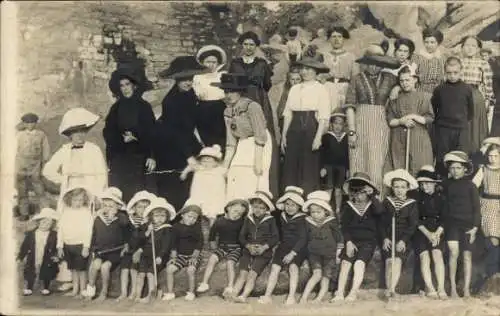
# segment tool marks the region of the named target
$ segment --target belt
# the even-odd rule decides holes
[[[423,220],[427,220],[429,219],[436,220],[436,221],[440,219],[440,216],[421,216],[420,219]]]
[[[328,81],[335,83],[349,83],[350,81],[350,79],[344,78],[332,78],[334,77],[328,79]]]
[[[500,199],[500,194],[492,194],[482,193],[481,197],[485,199]]]

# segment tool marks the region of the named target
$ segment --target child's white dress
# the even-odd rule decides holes
[[[194,172],[193,178],[190,190],[190,199],[199,203],[205,216],[209,218],[214,218],[219,214],[223,213],[226,199],[226,183],[224,174],[226,169],[221,166],[209,169],[199,169]]]

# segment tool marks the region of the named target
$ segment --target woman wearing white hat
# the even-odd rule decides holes
[[[86,140],[86,136],[88,132],[99,120],[98,116],[83,108],[73,108],[65,113],[61,121],[59,128],[59,134],[70,139],[70,142],[63,145],[54,154],[45,165],[42,172],[43,176],[52,182],[60,186],[60,192],[64,193],[69,187],[82,186],[92,189],[93,195],[100,193],[107,185],[108,181],[107,168],[104,156],[100,148],[95,144]],[[58,281],[69,282],[71,277],[63,262],[58,277]],[[62,207],[62,193],[59,197],[57,211],[60,212]],[[72,287],[63,284],[62,289],[65,290]]]

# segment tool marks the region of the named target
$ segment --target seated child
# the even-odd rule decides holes
[[[315,302],[320,302],[328,291],[330,280],[333,276],[335,272],[337,254],[337,249],[342,242],[342,238],[338,223],[336,219],[333,215],[333,211],[329,203],[330,199],[330,195],[325,191],[314,191],[307,196],[307,201],[304,203],[303,210],[310,215],[306,219],[307,243],[308,257],[309,265],[313,273],[307,283],[300,301],[300,303],[305,303],[318,282],[320,282],[320,290],[315,298]]]
[[[259,303],[270,303],[272,294],[276,286],[280,272],[283,266],[288,266],[288,271],[290,276],[289,287],[289,293],[285,304],[295,304],[295,296],[299,279],[299,269],[306,257],[306,250],[305,248],[307,240],[305,225],[305,220],[306,214],[301,211],[304,200],[302,196],[304,192],[301,188],[291,186],[285,187],[285,193],[277,202],[276,207],[281,211],[280,220],[280,232],[281,240],[274,254],[272,262],[271,272],[268,280],[265,294],[259,298]]]
[[[321,154],[322,166],[323,166],[320,172],[321,177],[326,179],[326,188],[331,196],[332,190],[334,193],[336,218],[340,217],[339,213],[342,202],[342,189],[347,173],[349,167],[348,148],[347,136],[345,132],[344,133],[346,116],[342,111],[335,111],[330,118],[330,127],[328,132],[322,136]]]
[[[101,290],[97,300],[102,301],[106,299],[109,287],[111,273],[115,268],[119,266],[122,256],[127,249],[125,249],[128,226],[128,219],[125,212],[119,210],[125,206],[122,200],[122,193],[118,188],[110,187],[100,194],[101,206],[94,221],[90,250],[93,255],[89,270],[89,281],[84,296],[86,296],[87,300],[91,300],[96,294],[96,288],[95,284],[100,271],[102,281]]]
[[[445,155],[444,162],[451,177],[442,182],[443,192],[445,199],[445,207],[446,213],[444,224],[445,238],[447,242],[449,250],[449,271],[451,290],[451,295],[454,299],[458,297],[456,285],[457,263],[460,249],[463,253],[464,281],[464,297],[470,297],[470,287],[472,268],[472,246],[475,241],[477,231],[481,224],[480,201],[478,191],[473,182],[465,176],[469,174],[473,168],[468,156],[465,152],[457,151],[451,151]]]
[[[241,256],[241,245],[239,241],[239,235],[244,221],[244,217],[248,212],[249,206],[247,201],[236,199],[228,202],[225,208],[225,214],[217,217],[210,230],[209,239],[211,249],[214,250],[208,261],[203,279],[196,291],[202,293],[208,291],[210,287],[208,283],[212,274],[213,270],[218,262],[223,259],[227,260],[228,283],[223,292],[223,296],[226,296],[233,291],[235,275],[235,266]]]
[[[234,291],[226,297],[232,299],[243,304],[254,289],[256,279],[260,275],[272,258],[274,246],[279,242],[279,233],[275,219],[270,213],[274,208],[272,201],[272,195],[270,192],[258,191],[249,199],[251,207],[250,213],[245,219],[239,238],[240,242],[243,247],[242,256],[239,263],[240,271],[234,287]]]
[[[363,281],[366,266],[372,258],[377,244],[377,240],[380,229],[380,216],[383,211],[382,205],[375,196],[378,192],[375,186],[368,175],[358,172],[345,183],[345,188],[350,198],[343,206],[341,221],[341,228],[345,245],[341,255],[341,264],[338,284],[338,288],[332,302],[344,300],[344,293],[350,271],[352,266],[354,272],[352,284],[349,294],[345,297],[346,301],[352,301],[356,300],[358,291]]]
[[[414,246],[415,254],[420,257],[420,268],[423,280],[426,287],[426,295],[431,298],[447,299],[447,295],[444,288],[445,270],[442,252],[444,248],[443,222],[444,212],[444,198],[441,192],[436,188],[439,182],[437,174],[432,166],[426,165],[421,168],[417,174],[417,179],[420,189],[418,193],[418,204],[419,218],[418,229],[415,234],[414,239]],[[431,264],[431,254],[432,254],[438,287],[437,293],[432,280]]]
[[[132,252],[129,250],[136,248],[132,243],[137,240],[137,235],[139,232],[139,228],[145,223],[144,218],[144,213],[146,209],[156,197],[155,195],[146,191],[139,191],[132,197],[127,206],[129,226],[128,227],[129,231],[126,237],[127,244],[126,249],[127,251],[124,253],[120,263],[121,271],[120,277],[121,283],[121,293],[117,300],[117,302],[127,297],[129,286],[129,273],[130,275],[130,294],[128,298],[133,301],[136,297],[141,295],[135,292],[137,283],[138,264],[132,262]]]
[[[387,298],[396,294],[396,287],[399,281],[402,265],[408,253],[409,247],[409,243],[417,228],[418,222],[418,206],[415,200],[407,197],[408,191],[418,189],[418,184],[416,179],[403,169],[397,169],[384,174],[384,185],[391,188],[392,194],[386,197],[383,202],[383,206],[385,211],[382,215],[382,232],[383,244],[382,249],[384,252],[383,257],[385,258],[386,272],[385,276],[387,288],[385,294]],[[392,217],[395,216],[395,245],[392,244]],[[394,253],[394,262],[392,259],[392,253]]]
[[[195,282],[196,272],[201,260],[201,252],[203,245],[203,238],[200,217],[202,213],[202,208],[191,200],[188,200],[178,214],[180,220],[173,225],[172,234],[172,243],[170,256],[170,260],[167,265],[167,290],[162,299],[167,301],[175,299],[174,286],[174,275],[182,269],[187,268],[188,282],[188,290],[184,300],[191,301],[195,299]]]
[[[63,258],[67,263],[68,268],[71,272],[72,278],[73,290],[67,295],[79,298],[84,294],[87,283],[87,266],[89,257],[93,223],[91,195],[88,190],[82,187],[69,188],[62,196],[63,204],[61,208],[61,216],[59,221],[57,246],[59,258]]]
[[[130,242],[134,247],[132,250],[133,254],[132,261],[134,264],[138,264],[138,271],[137,282],[135,292],[136,296],[135,300],[144,303],[148,303],[151,299],[156,297],[158,282],[156,278],[158,273],[165,265],[171,248],[173,235],[172,226],[168,223],[175,217],[176,213],[174,207],[163,198],[158,198],[151,199],[151,202],[144,212],[144,218],[145,224],[142,225],[137,235],[137,241]],[[141,299],[141,295],[144,285],[145,277],[147,277],[148,285],[148,292],[146,296]]]
[[[49,285],[55,278],[58,272],[58,265],[59,259],[57,255],[57,250],[56,246],[57,240],[57,233],[53,228],[55,223],[58,219],[57,212],[49,208],[43,208],[41,212],[33,217],[33,220],[37,222],[37,227],[33,230],[27,231],[21,245],[17,260],[21,262],[26,259],[24,266],[24,276],[25,286],[23,292],[24,296],[32,295],[34,285],[37,278],[41,283],[41,295],[50,295]]]
[[[181,179],[185,180],[189,172],[194,172],[190,190],[190,199],[199,202],[205,216],[210,220],[210,226],[212,225],[216,217],[224,207],[225,201],[226,184],[225,175],[226,170],[221,163],[222,156],[221,147],[217,144],[210,147],[206,147],[201,150],[196,161],[193,157],[188,159],[188,165],[181,175]]]

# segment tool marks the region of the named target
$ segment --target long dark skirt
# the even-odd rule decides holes
[[[494,109],[493,118],[489,137],[500,137],[500,103],[499,105],[500,99],[497,103],[496,107]]]
[[[120,189],[123,194],[123,201],[127,203],[136,192],[147,189],[146,184],[145,165],[147,157],[143,154],[139,153],[119,153],[114,156],[110,162],[109,182],[109,186],[114,186]]]
[[[170,204],[172,204],[177,211],[181,209],[188,198],[189,197],[190,187],[192,179],[192,174],[190,174],[186,180],[182,181],[180,178],[180,172],[174,172],[170,173],[160,173],[156,174],[156,180],[158,196],[165,198]]]
[[[287,133],[287,143],[284,160],[283,175],[284,185],[287,186],[291,185],[303,188],[305,195],[319,188],[320,180],[319,174],[320,168],[320,155],[319,151],[312,151],[312,144],[317,131],[318,125],[314,111],[294,111],[291,123]]]
[[[211,146],[215,144],[221,145],[222,150],[225,146],[226,138],[226,129],[224,117],[225,104],[223,100],[215,100],[213,101],[200,101],[197,110],[197,118],[196,123],[199,134],[205,146]]]
[[[485,104],[485,100],[480,91],[476,88],[473,89],[474,115],[471,124],[470,134],[471,136],[471,151],[473,152],[479,149],[483,140],[487,137],[488,133],[488,129],[487,110]]]

